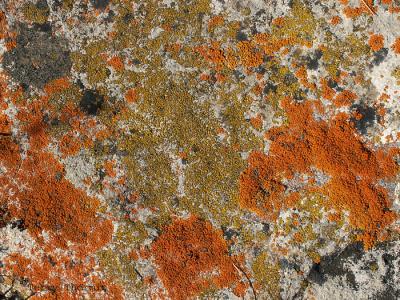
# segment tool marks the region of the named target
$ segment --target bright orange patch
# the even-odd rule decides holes
[[[216,81],[220,83],[224,82],[226,80],[226,76],[220,73],[216,73],[215,76]]]
[[[285,21],[285,17],[278,17],[272,20],[272,24],[277,26],[280,27],[284,25]]]
[[[78,138],[72,136],[68,134],[62,137],[59,143],[60,150],[64,157],[77,154],[81,148],[81,144]]]
[[[331,18],[330,23],[333,25],[337,25],[341,22],[341,18],[339,16],[335,16]]]
[[[45,94],[51,95],[55,93],[60,92],[70,87],[71,84],[69,79],[67,77],[63,77],[54,80],[50,82],[45,85],[44,90],[47,93]]]
[[[210,44],[212,45],[210,46],[204,46],[206,45],[199,46],[195,48],[195,51],[202,55],[204,59],[210,63],[213,63],[216,67],[217,70],[222,68],[225,62],[225,56],[223,50],[220,49],[220,47],[219,43],[215,42]]]
[[[343,12],[347,18],[356,18],[360,16],[364,11],[365,10],[361,7],[354,7],[356,8],[350,7],[346,7],[343,11]]]
[[[116,71],[123,71],[124,69],[124,65],[123,61],[120,57],[116,56],[114,56],[107,61],[109,65],[113,67]]]
[[[262,121],[262,117],[259,113],[257,116],[250,119],[250,122],[252,126],[256,129],[260,129],[261,128],[263,123]]]
[[[107,175],[111,177],[115,177],[117,175],[115,170],[114,167],[114,161],[108,161],[104,164],[104,168]]]
[[[49,95],[63,89],[68,83],[64,79],[60,79],[46,85],[48,95],[35,99],[31,102],[16,100],[21,98],[21,91],[13,92],[3,88],[3,94],[8,96],[18,108],[16,117],[19,121],[18,125],[21,132],[26,134],[28,138],[29,148],[22,157],[19,145],[8,135],[0,135],[0,164],[6,168],[0,175],[0,206],[6,210],[8,218],[22,221],[26,229],[37,242],[32,256],[34,260],[29,259],[17,254],[8,257],[8,269],[13,275],[27,280],[33,291],[48,291],[42,298],[53,299],[67,299],[84,298],[121,299],[121,292],[118,287],[112,285],[101,279],[96,275],[88,275],[94,269],[94,263],[90,258],[92,254],[110,241],[113,233],[113,225],[111,221],[97,215],[98,200],[87,195],[84,191],[77,188],[65,177],[64,167],[52,153],[47,148],[50,141],[47,130],[47,124],[44,120],[44,111],[49,111],[47,100]],[[68,249],[67,257],[60,254],[53,255],[57,248]],[[87,283],[90,277],[90,288],[88,292],[82,291],[82,287]],[[70,141],[65,140],[66,147],[71,150]],[[103,297],[106,292],[110,297]],[[46,232],[47,239],[42,233]],[[66,107],[66,111],[73,111]]]
[[[384,47],[384,39],[383,35],[379,34],[372,34],[369,39],[368,43],[372,50],[374,51],[378,51]]]
[[[136,89],[132,88],[133,89],[129,89],[125,94],[125,98],[128,103],[135,103],[137,100],[137,96]]]
[[[357,98],[357,95],[353,92],[349,90],[345,90],[340,93],[333,99],[333,103],[337,106],[339,107],[344,106],[348,106],[352,104],[354,100],[358,99]]]
[[[288,196],[292,194],[285,192],[285,180],[292,180],[296,174],[307,174],[314,178],[313,167],[330,176],[329,182],[322,186],[311,184],[307,185],[302,189],[302,193],[317,192],[325,195],[330,198],[326,203],[327,207],[340,211],[346,210],[350,212],[350,223],[356,229],[361,231],[358,237],[364,242],[365,247],[370,247],[387,226],[395,220],[395,213],[390,210],[390,202],[387,190],[377,183],[381,180],[389,180],[397,174],[398,167],[392,157],[400,151],[391,149],[386,152],[382,150],[373,150],[366,146],[357,136],[353,127],[349,124],[347,116],[341,115],[328,122],[314,119],[311,103],[293,104],[288,99],[283,102],[288,118],[289,124],[269,130],[265,136],[272,141],[268,156],[260,152],[254,152],[250,155],[248,168],[240,175],[240,203],[242,207],[249,209],[266,218],[272,220],[276,219],[282,209],[295,206],[296,202]]]
[[[262,64],[263,62],[263,52],[258,50],[258,49],[251,45],[251,43],[247,41],[241,41],[243,42],[239,42],[237,46],[239,51],[239,55],[241,64],[246,67],[256,67]]]
[[[392,44],[392,48],[395,53],[400,55],[400,37],[396,38],[396,39],[393,45]]]
[[[215,230],[209,222],[204,221],[193,216],[188,219],[178,219],[164,229],[162,233],[152,246],[152,252],[155,258],[155,262],[159,268],[157,272],[159,277],[168,291],[169,296],[173,299],[189,299],[196,296],[210,286],[215,286],[219,288],[228,287],[238,281],[239,277],[235,268],[232,260],[229,256],[226,243],[219,231]]]
[[[208,29],[209,31],[213,29],[218,26],[223,25],[224,21],[224,18],[222,16],[218,15],[219,16],[215,16],[210,19],[208,23]]]
[[[199,80],[206,81],[210,80],[210,75],[206,74],[207,73],[203,73],[201,74],[200,74],[199,78],[201,79]]]
[[[108,238],[98,239],[99,230],[110,234],[110,230],[104,230],[111,225],[98,217],[96,211],[99,204],[98,200],[87,196],[85,192],[76,188],[64,176],[63,165],[46,149],[50,141],[47,131],[47,125],[43,122],[44,101],[35,101],[20,108],[17,117],[21,124],[21,131],[27,133],[28,137],[29,149],[24,160],[19,151],[19,146],[9,137],[0,137],[0,161],[8,170],[0,175],[0,204],[5,205],[13,218],[23,220],[25,225],[31,234],[40,241],[42,230],[47,231],[55,246],[67,249],[67,241],[76,243],[83,249],[97,249],[108,242]]]
[[[334,89],[331,88],[328,84],[328,80],[327,80],[324,78],[320,80],[321,87],[322,97],[328,100],[332,100],[336,93]]]

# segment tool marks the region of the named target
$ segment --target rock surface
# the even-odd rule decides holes
[[[0,0],[0,299],[329,299],[400,299],[400,176],[400,3],[396,0],[262,0]]]

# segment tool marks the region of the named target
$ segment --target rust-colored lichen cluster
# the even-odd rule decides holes
[[[7,265],[15,277],[29,281],[33,293],[39,292],[44,293],[46,299],[74,299],[75,295],[86,294],[88,290],[81,288],[93,283],[98,280],[97,286],[89,294],[104,293],[102,289],[110,287],[109,294],[113,300],[121,294],[118,288],[94,275],[86,278],[92,271],[94,261],[86,263],[87,258],[110,241],[113,231],[113,226],[111,221],[98,216],[97,211],[100,204],[98,200],[89,196],[82,190],[75,187],[65,176],[64,167],[50,151],[48,147],[50,142],[48,126],[45,122],[44,111],[48,107],[48,95],[68,86],[63,78],[46,87],[47,95],[29,102],[25,102],[21,90],[13,91],[7,89],[3,90],[2,96],[11,100],[18,109],[17,117],[20,127],[20,134],[26,134],[28,138],[26,150],[22,148],[9,134],[7,129],[0,138],[0,162],[3,169],[0,175],[0,205],[6,213],[3,217],[9,220],[19,220],[24,228],[35,238],[38,244],[38,253],[33,260],[18,253],[12,254],[7,261]],[[63,257],[58,257],[52,254],[57,249],[65,249],[74,253],[75,258]],[[51,259],[45,255],[39,255],[41,249],[47,252]],[[65,281],[59,277],[63,274],[69,278]],[[67,287],[72,286],[78,290],[74,292]],[[33,298],[42,299],[39,295]]]
[[[370,36],[368,43],[372,50],[374,51],[378,51],[384,47],[384,39],[383,35],[379,34],[374,34]]]
[[[158,272],[159,277],[168,291],[169,296],[173,299],[185,299],[190,298],[212,288],[221,288],[228,287],[236,283],[240,277],[232,259],[228,254],[227,245],[220,232],[214,229],[210,223],[193,216],[187,219],[177,219],[170,225],[165,228],[160,236],[152,245],[152,250],[156,263],[159,267]]]
[[[380,180],[389,180],[395,176],[398,170],[393,156],[399,152],[395,149],[383,150],[375,150],[363,143],[348,120],[348,116],[340,114],[328,121],[316,120],[313,114],[313,107],[312,102],[297,104],[286,98],[283,103],[288,119],[288,124],[280,127],[271,128],[265,135],[272,142],[268,154],[253,152],[249,159],[249,166],[242,174],[240,180],[240,197],[241,205],[271,220],[276,219],[282,209],[296,206],[300,193],[308,193],[319,192],[327,196],[326,205],[328,209],[332,208],[338,211],[349,211],[351,224],[356,229],[361,231],[359,237],[364,243],[366,248],[370,248],[386,227],[394,221],[396,216],[394,212],[390,211],[390,202],[387,190],[380,185]],[[303,183],[304,187],[298,191],[288,191],[286,182],[295,179],[296,174],[304,174],[308,177]],[[316,183],[314,174],[317,169],[330,177],[328,181],[321,186]]]
[[[400,37],[396,38],[396,39],[393,45],[392,46],[393,51],[397,54],[400,55]]]

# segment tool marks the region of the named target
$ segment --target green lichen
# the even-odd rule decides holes
[[[314,33],[317,27],[318,23],[314,16],[312,12],[303,2],[299,0],[295,0],[292,4],[292,8],[290,11],[290,15],[286,16],[282,25],[281,26],[273,25],[272,30],[272,34],[273,38],[280,39],[287,38],[291,38],[295,41],[300,42],[313,42],[315,34]]]
[[[100,266],[106,271],[108,275],[120,284],[123,284],[128,287],[134,285],[137,290],[141,285],[140,281],[138,281],[138,275],[135,269],[134,261],[126,255],[111,249],[102,250],[97,253],[97,257],[99,260]]]
[[[39,24],[43,24],[46,23],[50,12],[49,8],[46,3],[40,2],[36,4],[29,2],[23,5],[22,11],[24,16],[28,21]],[[42,3],[42,5],[38,5],[41,3]]]
[[[215,217],[222,223],[228,223],[231,215],[237,208],[236,195],[239,175],[245,166],[245,162],[242,158],[238,149],[234,149],[233,145],[238,143],[240,151],[254,149],[256,139],[245,125],[245,118],[244,113],[249,103],[241,102],[237,97],[236,90],[229,95],[223,94],[218,95],[218,104],[225,105],[221,112],[221,121],[215,116],[211,102],[198,103],[189,91],[194,90],[196,77],[192,75],[187,76],[184,81],[178,78],[174,80],[169,79],[163,70],[159,69],[157,75],[147,77],[146,84],[138,90],[143,96],[143,100],[138,103],[137,111],[129,113],[126,118],[130,131],[129,137],[123,137],[120,144],[121,149],[129,153],[125,161],[128,168],[129,178],[133,189],[141,194],[146,205],[157,207],[163,212],[166,208],[173,208],[177,206],[178,210],[187,210],[205,217],[209,214]],[[178,188],[177,174],[173,169],[173,165],[178,159],[179,153],[185,153],[185,168],[182,175],[186,178],[183,185],[185,197],[181,197]],[[218,131],[221,127],[227,128],[231,136],[231,142],[227,143],[219,141],[217,137]],[[163,86],[158,84],[159,80],[164,82]]]
[[[365,37],[360,38],[355,33],[349,35],[343,40],[338,39],[331,34],[327,34],[326,48],[323,50],[323,54],[322,59],[329,74],[332,78],[336,79],[339,75],[341,70],[347,69],[351,66],[357,70],[361,71],[366,67],[362,64],[360,64],[362,60],[360,58],[364,57],[370,53],[370,49],[365,42]]]
[[[106,61],[102,55],[107,49],[107,42],[103,40],[90,43],[84,50],[85,50],[83,55],[81,52],[75,52],[71,53],[71,58],[73,62],[73,66],[76,71],[87,74],[88,83],[95,86],[100,86],[108,77],[110,73],[107,67]]]
[[[400,86],[400,67],[396,67],[392,72],[391,75],[395,78],[396,78],[398,86],[399,84]]]
[[[252,264],[252,269],[256,282],[261,285],[262,288],[260,292],[257,292],[261,295],[259,296],[263,295],[268,299],[281,299],[280,294],[280,289],[279,285],[280,279],[280,269],[279,264],[273,263],[269,260],[269,255],[264,250],[256,257]]]

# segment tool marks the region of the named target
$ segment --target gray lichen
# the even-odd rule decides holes
[[[66,41],[63,38],[52,36],[51,32],[36,30],[20,23],[17,30],[18,34],[16,42],[16,47],[10,51],[5,53],[3,60],[3,65],[6,71],[18,82],[25,88],[32,86],[38,88],[42,88],[47,83],[52,80],[68,75],[72,66]]]

